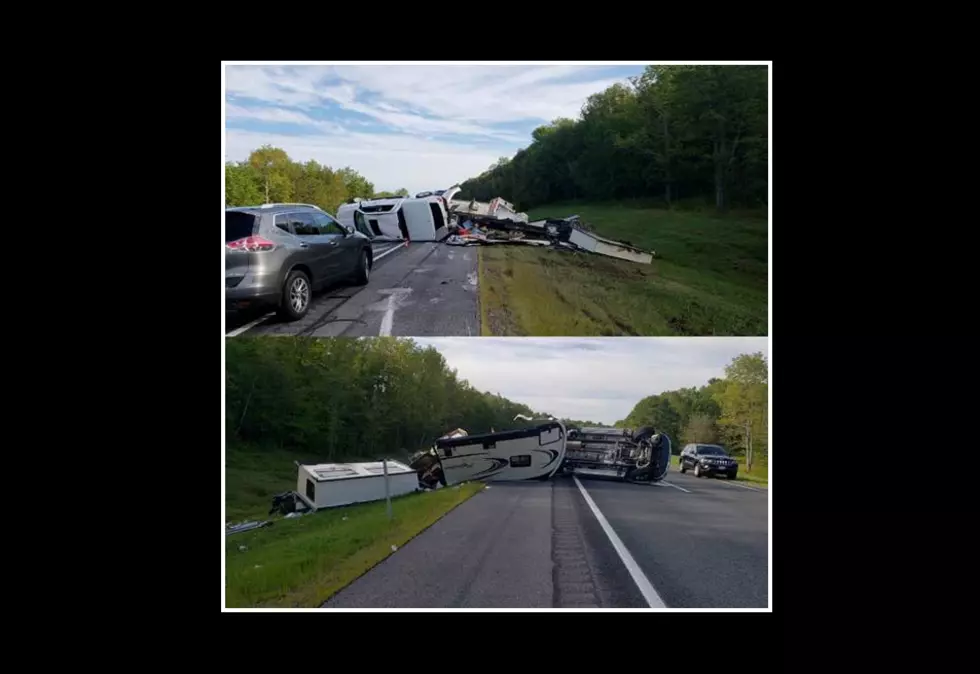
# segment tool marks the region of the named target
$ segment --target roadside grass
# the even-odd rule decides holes
[[[483,483],[468,483],[431,492],[411,494],[392,499],[393,518],[389,523],[384,501],[327,510],[293,519],[278,519],[272,526],[226,537],[226,606],[230,608],[258,607],[287,608],[319,606],[334,594],[392,554],[394,546],[400,547],[457,506],[484,488]]]
[[[657,252],[652,265],[643,265],[591,254],[512,246],[480,247],[480,295],[483,334],[507,336],[740,335],[766,335],[768,331],[768,224],[764,214],[740,213],[721,218],[706,212],[658,209],[640,201],[610,204],[565,203],[533,209],[528,214],[531,219],[578,214],[602,236]]]
[[[393,521],[388,522],[384,501],[329,510],[292,519],[268,515],[272,495],[296,488],[296,461],[316,458],[278,450],[231,445],[226,448],[226,522],[240,522],[244,520],[274,520],[273,526],[226,536],[226,606],[233,608],[258,607],[315,607],[391,554],[391,545],[401,546],[455,507],[483,488],[482,483],[468,483],[455,488],[406,495],[392,500]]]
[[[766,461],[754,461],[751,473],[746,472],[746,466],[744,456],[742,457],[736,457],[739,467],[736,481],[749,483],[764,487],[768,487],[768,465]],[[679,456],[673,456],[671,465],[672,469],[679,470],[680,465]]]

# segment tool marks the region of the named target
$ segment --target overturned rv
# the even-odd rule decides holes
[[[446,486],[472,480],[496,481],[546,480],[558,472],[564,462],[566,433],[563,424],[558,421],[549,421],[534,426],[501,432],[476,435],[464,435],[458,430],[436,441],[434,447],[413,457],[411,464],[419,473],[420,484],[425,487]]]
[[[569,428],[563,472],[578,475],[616,478],[632,482],[656,482],[662,480],[668,472],[671,454],[671,442],[669,436],[658,432],[651,427],[642,427],[635,430],[612,428]]]
[[[441,241],[447,237],[451,219],[449,200],[460,188],[454,186],[442,194],[414,198],[402,197],[366,200],[341,205],[336,214],[337,220],[343,225],[352,227],[370,238],[416,241]]]

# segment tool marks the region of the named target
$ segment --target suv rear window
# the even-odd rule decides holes
[[[225,239],[227,243],[251,236],[253,233],[256,219],[254,215],[248,213],[237,211],[231,211],[225,213]]]

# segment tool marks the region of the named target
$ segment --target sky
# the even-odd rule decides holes
[[[563,418],[612,424],[625,418],[641,398],[675,389],[705,385],[713,377],[724,377],[724,367],[739,354],[761,352],[769,358],[768,338],[734,337],[685,337],[539,338],[446,337],[442,338],[411,338],[421,345],[434,347],[443,355],[450,367],[477,389],[499,394],[513,401],[526,404],[536,411]]]
[[[447,188],[483,172],[502,156],[510,157],[531,142],[531,131],[559,117],[577,118],[588,96],[643,71],[644,66],[530,65],[443,65],[422,66],[404,65],[321,65],[225,66],[226,161],[242,161],[253,150],[267,143],[284,149],[293,160],[304,162],[311,159],[336,169],[348,165],[373,182],[377,191],[391,191],[404,187],[411,193]]]

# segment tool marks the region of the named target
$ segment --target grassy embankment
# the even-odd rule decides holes
[[[530,210],[530,219],[578,214],[601,236],[657,252],[652,265],[644,265],[586,253],[566,253],[553,250],[512,246],[480,247],[480,293],[483,335],[513,336],[640,336],[685,335],[760,336],[768,333],[768,225],[765,213],[732,214],[724,218],[705,212],[652,208],[640,202],[605,204],[556,204]]]
[[[468,483],[458,487],[403,496],[392,500],[393,520],[388,522],[384,501],[335,509],[293,519],[274,518],[275,524],[268,527],[226,537],[226,606],[232,608],[255,607],[316,607],[392,553],[392,546],[400,547],[451,510],[484,488],[481,483]],[[282,452],[263,452],[229,448],[226,455],[226,520],[236,522],[248,519],[267,519],[272,494],[295,488],[296,470],[292,460],[299,458]]]

